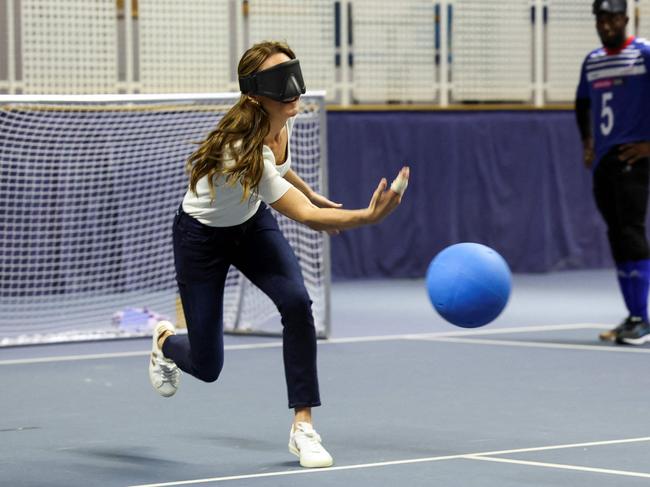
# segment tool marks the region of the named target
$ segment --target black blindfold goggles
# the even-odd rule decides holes
[[[257,72],[250,76],[239,78],[240,91],[245,94],[265,96],[274,100],[282,102],[287,102],[306,92],[305,84],[302,75],[299,62],[295,59],[276,65],[268,69]]]

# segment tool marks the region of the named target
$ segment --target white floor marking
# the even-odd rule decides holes
[[[650,442],[650,436],[646,437],[640,437],[612,440],[605,440],[589,442],[576,443],[556,445],[515,449],[494,451],[490,452],[485,452],[473,454],[466,454],[462,457],[473,456],[490,456],[505,455],[517,453],[524,453],[545,451],[562,449],[581,448],[600,446],[617,445],[621,444],[645,442]]]
[[[557,469],[572,470],[586,472],[624,476],[646,478],[650,478],[650,473],[628,471],[607,469],[561,464],[518,460],[511,459],[476,456],[469,456],[468,459],[492,462],[515,464],[530,466],[543,467]]]
[[[629,345],[609,346],[558,343],[554,342],[541,342],[510,340],[497,340],[478,338],[479,339],[465,338],[443,337],[422,337],[417,340],[423,340],[450,343],[462,343],[482,345],[489,345],[533,348],[556,349],[581,350],[604,352],[623,353],[637,353],[646,354],[650,353],[650,348],[633,348]]]
[[[341,466],[322,469],[303,469],[251,474],[236,475],[160,483],[133,485],[129,487],[166,487],[207,483],[214,483],[227,481],[296,475],[314,474],[348,470],[376,468],[380,467],[434,462],[447,460],[462,459],[478,460],[486,456],[490,456],[540,451],[596,446],[600,446],[650,441],[650,437],[633,438],[568,444],[497,451],[420,458],[381,462]],[[637,474],[636,476],[646,475],[650,474]],[[598,469],[590,469],[594,471]]]
[[[64,356],[55,356],[19,359],[0,360],[0,365],[15,365],[26,364],[47,363],[72,361],[93,360],[107,358],[116,358],[127,357],[144,356],[151,352],[133,351],[135,352],[120,352],[96,354],[70,355]]]
[[[483,328],[479,330],[467,330],[427,333],[403,334],[336,338],[320,341],[319,346],[332,344],[365,343],[384,341],[411,340],[422,340],[452,337],[479,336],[485,335],[515,333],[522,333],[544,331],[553,331],[587,329],[606,329],[610,327],[602,324],[583,323],[579,324],[529,326],[506,328]],[[142,351],[121,352],[90,354],[67,355],[17,359],[0,360],[0,366],[75,361],[144,356],[148,355],[150,350]],[[282,347],[280,340],[272,342],[232,345],[226,345],[224,350],[246,350]]]
[[[148,355],[152,352],[149,350],[145,351],[117,352],[108,353],[73,355],[52,356],[32,358],[0,360],[0,365],[13,365],[60,362],[90,360],[106,359],[128,357],[139,357]],[[268,342],[266,343],[259,343],[247,345],[236,345],[224,346],[225,350],[240,350],[270,348],[278,348],[282,346],[281,342]]]
[[[535,332],[540,331],[557,331],[587,329],[609,329],[613,327],[611,325],[592,323],[577,323],[575,324],[543,325],[537,325],[514,327],[490,328],[489,326],[484,328],[470,329],[447,333],[448,336],[482,335]]]

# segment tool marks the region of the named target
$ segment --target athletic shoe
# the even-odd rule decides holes
[[[178,388],[180,379],[181,371],[173,361],[165,358],[161,349],[158,345],[158,339],[163,333],[168,332],[175,333],[175,328],[169,321],[160,321],[154,331],[152,341],[152,351],[149,366],[149,375],[150,381],[155,390],[162,396],[167,397],[173,396],[176,392]]]
[[[291,429],[288,447],[290,452],[299,457],[301,466],[309,468],[315,468],[328,467],[333,464],[333,460],[331,456],[324,448],[321,444],[321,438],[313,428],[311,424],[304,422],[297,422]]]
[[[640,320],[640,318],[634,318],[629,316],[621,323],[616,327],[610,330],[604,331],[599,334],[599,339],[602,341],[617,341],[618,336],[624,329],[628,328],[632,328],[636,325],[635,320]]]
[[[618,334],[616,342],[634,345],[641,345],[647,342],[650,342],[650,324],[639,319],[638,318],[633,327],[627,329],[627,327]]]

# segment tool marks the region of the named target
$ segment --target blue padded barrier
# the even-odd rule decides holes
[[[330,111],[328,115],[329,190],[332,199],[343,203],[346,208],[365,207],[381,176],[392,179],[402,164],[408,162],[412,169],[411,182],[401,207],[379,225],[347,231],[332,239],[332,274],[335,279],[397,277],[401,278],[422,277],[432,257],[445,246],[462,241],[479,242],[493,247],[505,257],[514,272],[536,272],[612,266],[604,228],[591,194],[591,174],[582,166],[582,150],[572,111],[488,111],[370,112]]]

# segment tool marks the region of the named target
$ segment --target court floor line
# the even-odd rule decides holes
[[[603,352],[622,353],[637,353],[646,354],[650,353],[650,348],[632,348],[632,346],[605,346],[561,343],[553,342],[540,342],[512,340],[496,340],[484,338],[476,338],[432,337],[420,337],[415,340],[432,341],[450,343],[461,343],[494,346],[505,346],[531,348],[556,349],[582,350]]]
[[[570,470],[594,473],[645,478],[650,478],[650,473],[628,471],[579,466],[575,465],[559,464],[542,462],[518,460],[503,458],[497,458],[485,456],[468,456],[467,459],[492,462],[505,463],[548,468]]]
[[[146,356],[151,353],[150,349],[145,351],[115,352],[106,353],[86,354],[52,356],[18,359],[0,360],[0,365],[14,365],[59,362],[93,360],[112,358],[135,357]],[[282,346],[281,342],[266,342],[247,345],[231,345],[223,347],[227,350],[264,349],[265,348],[277,348]]]
[[[225,482],[227,481],[298,475],[325,473],[338,471],[375,468],[381,467],[433,462],[458,459],[476,459],[480,457],[510,454],[563,449],[601,446],[619,444],[645,442],[650,441],[650,437],[639,437],[614,440],[608,440],[537,447],[463,454],[430,457],[370,463],[338,466],[321,469],[303,469],[227,476],[159,483],[132,485],[128,487],[165,487]]]
[[[549,325],[531,326],[474,330],[451,331],[445,332],[385,335],[333,338],[319,342],[320,345],[359,343],[367,343],[383,341],[404,340],[419,340],[443,338],[511,333],[524,333],[528,332],[608,328],[607,326],[598,324],[580,323],[581,324]],[[0,360],[0,365],[16,365],[76,361],[145,356],[151,352],[148,350],[144,351],[116,352],[91,354],[81,354]],[[232,345],[226,345],[224,350],[246,350],[282,347],[280,340],[272,342]]]
[[[443,338],[511,333],[519,333],[584,329],[599,329],[610,328],[605,325],[585,323],[579,324],[555,325],[546,325],[488,329],[454,331],[430,333],[402,334],[353,337],[332,338],[318,343],[322,345],[356,343],[365,343],[396,340],[423,340]],[[0,365],[12,365],[72,361],[144,356],[151,352],[147,351],[115,352],[106,353],[53,356],[19,359],[0,360]],[[280,341],[270,342],[233,345],[226,345],[224,350],[247,350],[269,348],[278,348],[283,345]]]

